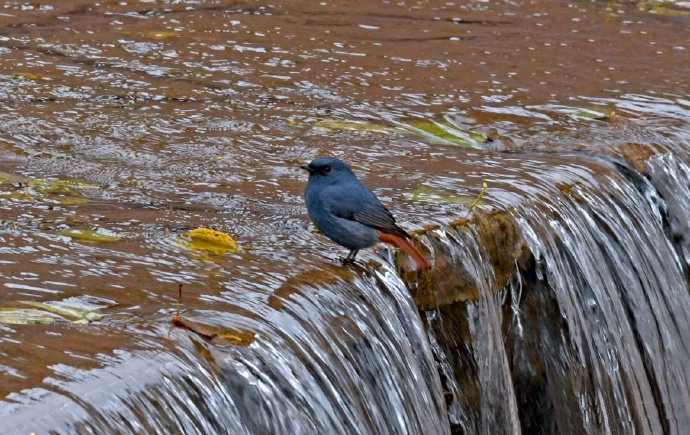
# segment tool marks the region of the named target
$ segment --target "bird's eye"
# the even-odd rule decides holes
[[[323,166],[322,172],[325,174],[327,174],[331,172],[331,166],[325,166],[324,168]]]

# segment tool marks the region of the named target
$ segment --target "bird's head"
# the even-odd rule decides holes
[[[348,165],[342,161],[336,158],[328,156],[315,158],[309,165],[299,166],[309,172],[310,178],[309,177],[310,182],[313,182],[326,185],[356,179],[355,175]]]

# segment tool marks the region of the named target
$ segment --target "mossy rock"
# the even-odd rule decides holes
[[[414,300],[420,310],[431,310],[458,302],[478,300],[479,296],[477,285],[471,273],[455,259],[447,241],[442,240],[434,228],[415,233],[427,241],[433,252],[433,267],[429,270],[411,269],[398,253],[397,265],[403,278],[407,283]],[[493,291],[497,292],[506,286],[517,267],[528,263],[532,255],[511,214],[505,210],[492,209],[487,211],[477,210],[467,217],[459,218],[449,223],[449,227],[459,232],[474,231],[479,238],[479,242],[487,257],[495,277]]]

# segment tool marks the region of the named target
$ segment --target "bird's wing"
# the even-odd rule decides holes
[[[359,222],[370,227],[406,238],[411,237],[407,233],[396,224],[395,219],[388,209],[384,207],[372,191],[358,183],[348,184],[342,185],[328,186],[328,191],[324,198],[327,198],[326,205],[331,212],[338,217]]]

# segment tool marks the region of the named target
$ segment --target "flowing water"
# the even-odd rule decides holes
[[[0,11],[0,427],[4,433],[679,433],[690,424],[690,344],[690,105],[687,72],[690,10],[685,2],[344,2],[142,1],[4,3]],[[311,231],[301,195],[307,179],[297,166],[325,152],[345,158],[409,230],[417,230],[435,265],[427,277],[407,270],[409,265],[386,249],[362,251],[358,265],[340,264],[345,251]],[[238,241],[240,251],[218,253],[189,248],[183,233],[201,226],[223,231]],[[484,182],[488,189],[472,208]],[[421,296],[431,287],[432,302]]]

